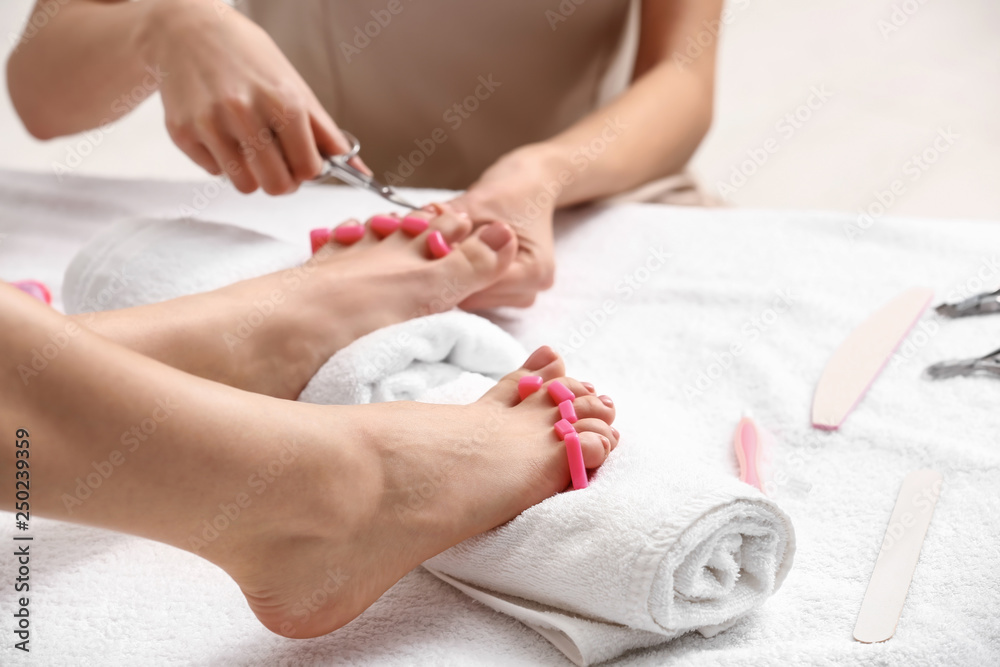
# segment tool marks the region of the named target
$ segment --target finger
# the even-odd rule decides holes
[[[329,156],[341,154],[348,152],[351,146],[341,131],[322,107],[316,101],[315,108],[310,114],[310,126],[313,132],[316,143],[322,155]],[[367,175],[374,174],[363,162],[359,157],[355,157],[347,162]]]
[[[222,170],[226,174],[237,190],[245,194],[257,190],[258,184],[237,149],[235,142],[230,139],[228,134],[223,135],[215,128],[199,128],[201,142],[209,151]]]
[[[314,179],[322,172],[323,160],[315,137],[312,128],[308,114],[303,112],[295,115],[284,129],[277,133],[278,140],[293,179],[298,183]]]
[[[243,105],[226,107],[225,121],[229,128],[240,140],[239,149],[253,177],[268,194],[274,195],[283,194],[290,191],[294,185],[283,155],[274,133],[262,118],[250,107]]]
[[[197,139],[194,131],[182,130],[175,131],[168,127],[168,132],[171,138],[177,146],[197,164],[206,171],[214,176],[220,175],[223,171],[209,150]]]

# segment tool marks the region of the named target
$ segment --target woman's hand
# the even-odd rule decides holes
[[[324,156],[345,152],[348,147],[343,135],[299,74],[263,30],[235,10],[219,11],[217,3],[194,0],[153,0],[146,26],[140,30],[141,49],[148,67],[164,72],[160,86],[170,138],[193,160],[212,175],[227,174],[237,189],[247,194],[261,187],[270,195],[293,192],[301,183],[320,174]],[[354,166],[367,170],[359,160]]]
[[[517,258],[502,278],[487,289],[468,298],[460,305],[468,310],[504,306],[526,307],[533,304],[538,293],[553,286],[555,271],[553,248],[553,217],[559,185],[545,165],[544,147],[526,146],[502,157],[492,166],[463,194],[449,203],[456,210],[467,213],[476,227],[494,220],[505,222],[517,233],[519,247]]]

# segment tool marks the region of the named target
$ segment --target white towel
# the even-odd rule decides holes
[[[564,492],[526,511],[507,524],[463,543],[424,563],[432,573],[494,609],[514,616],[546,637],[578,665],[608,660],[630,649],[657,644],[695,629],[709,637],[762,604],[782,583],[791,565],[795,539],[790,520],[774,503],[724,471],[704,465],[697,443],[685,448],[661,446],[665,431],[651,419],[649,424],[622,427],[624,441],[586,491]],[[67,313],[148,303],[214,288],[301,262],[305,252],[281,242],[237,227],[192,221],[143,220],[116,224],[94,239],[70,264],[64,286]],[[515,368],[526,355],[517,342],[493,324],[467,313],[449,312],[389,327],[361,338],[339,352],[318,372],[299,398],[308,402],[350,404],[403,399],[456,403],[475,401],[499,376]]]

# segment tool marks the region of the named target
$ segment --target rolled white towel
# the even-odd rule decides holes
[[[562,493],[529,509],[505,525],[464,542],[424,563],[429,571],[492,608],[515,617],[542,634],[579,665],[601,662],[634,648],[654,645],[694,630],[710,637],[761,605],[781,585],[792,563],[795,536],[789,518],[776,504],[727,473],[699,463],[698,447],[673,447],[662,441],[668,430],[651,418],[648,424],[619,425],[628,438],[600,470],[587,490]],[[299,263],[306,257],[305,251],[241,228],[189,220],[140,221],[115,225],[83,249],[68,269],[64,289],[68,312],[117,308],[203,291]],[[313,378],[298,400],[330,404],[351,404],[408,399],[442,403],[472,402],[525,358],[525,350],[504,331],[475,315],[454,311],[390,326],[357,340],[336,354]]]

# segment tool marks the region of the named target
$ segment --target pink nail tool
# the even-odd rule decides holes
[[[552,381],[549,385],[547,390],[552,399],[555,401],[556,405],[568,400],[571,401],[575,399],[575,394],[564,385],[558,381]]]
[[[428,220],[414,216],[405,216],[401,223],[401,227],[404,232],[411,236],[417,236],[428,228],[429,225]]]
[[[13,286],[47,304],[51,305],[52,300],[50,290],[42,283],[35,280],[23,280],[11,282]]]
[[[435,230],[428,236],[427,241],[429,251],[434,257],[439,259],[444,257],[450,253],[451,249],[439,231]]]
[[[564,419],[561,419],[555,423],[554,428],[560,439],[564,440],[567,434],[570,433],[575,432],[575,429],[570,422]]]
[[[567,453],[572,483],[574,490],[586,489],[588,486],[587,474],[583,458],[582,449],[578,434],[574,431],[567,433],[564,437],[564,441]]]
[[[312,252],[314,254],[323,246],[327,244],[331,238],[332,232],[329,228],[318,228],[310,231],[310,240]]]
[[[762,439],[756,424],[746,412],[736,427],[733,443],[740,470],[740,480],[757,488],[763,492],[763,484],[760,473],[761,465]]]
[[[351,245],[362,239],[365,233],[365,228],[360,224],[353,224],[341,225],[333,230],[333,239],[337,242],[344,245]]]
[[[518,383],[518,393],[521,400],[525,399],[529,395],[540,389],[543,383],[542,377],[529,375],[521,378]]]
[[[577,422],[577,417],[572,400],[564,400],[558,404],[559,413],[562,418],[571,424]]]
[[[379,215],[371,218],[370,223],[371,228],[380,236],[384,237],[389,235],[396,231],[401,225],[401,221],[397,218],[390,216]]]

